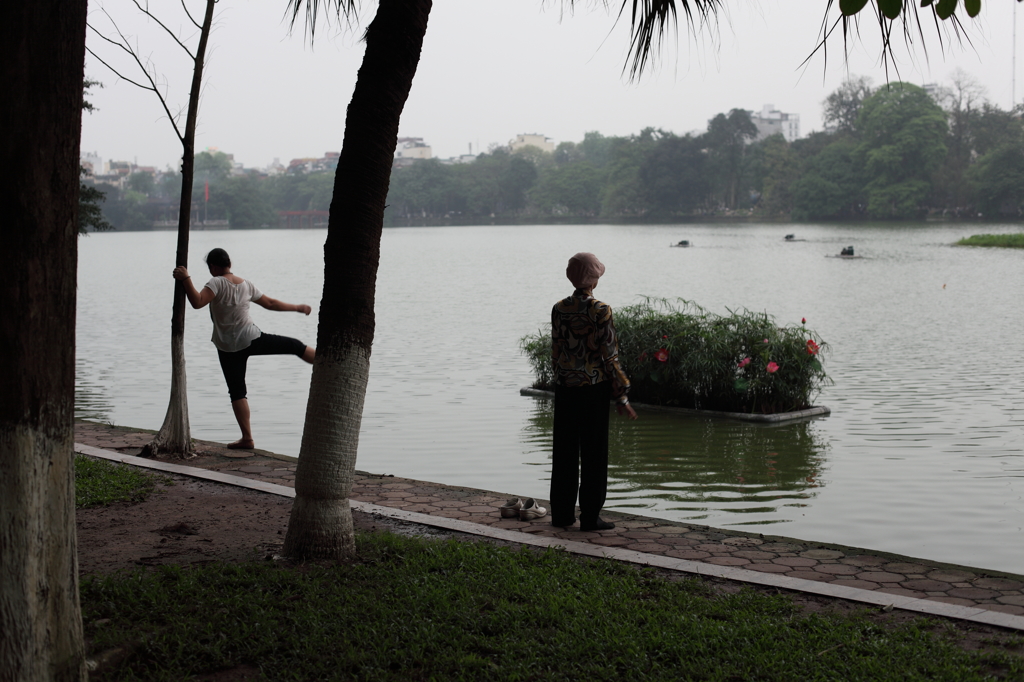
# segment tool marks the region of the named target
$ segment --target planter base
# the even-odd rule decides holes
[[[742,413],[692,409],[653,405],[633,402],[635,406],[650,410],[656,410],[689,415],[730,419],[752,422],[773,424],[829,415],[831,411],[827,406],[815,406],[802,410],[771,414]],[[520,395],[545,398],[553,398],[555,392],[527,387],[520,389]]]

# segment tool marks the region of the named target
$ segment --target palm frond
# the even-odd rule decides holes
[[[339,20],[343,20],[351,25],[356,23],[358,16],[358,0],[289,0],[285,13],[286,18],[290,15],[290,27],[293,29],[301,14],[305,14],[305,31],[311,43],[314,38],[318,18],[323,10],[327,12],[328,18],[324,20],[330,23],[330,13],[336,14]]]
[[[678,29],[677,4],[686,16],[688,27],[695,36],[700,28],[711,25],[716,20],[722,5],[721,0],[652,0],[631,0],[631,44],[627,63],[631,79],[635,79],[642,74],[652,56],[652,50],[659,50],[666,31],[670,28],[677,33]],[[624,0],[619,13],[620,19],[630,4],[630,0]]]

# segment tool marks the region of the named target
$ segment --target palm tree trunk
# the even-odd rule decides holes
[[[171,336],[172,376],[169,405],[162,425],[156,437],[142,449],[141,456],[153,456],[162,452],[185,457],[191,453],[191,441],[188,411],[184,349],[185,305],[186,295],[183,281],[175,280],[172,313]],[[181,139],[183,149],[182,164],[182,186],[180,198],[176,256],[176,266],[187,266],[194,169],[194,141],[205,56],[216,0],[208,0],[201,31],[199,44],[194,60],[194,67],[184,134]]]
[[[87,2],[83,0],[40,0],[7,6],[0,30],[0,88],[6,99],[0,110],[0,156],[9,175],[0,186],[0,204],[5,212],[0,235],[6,261],[0,271],[0,544],[0,680],[86,680],[84,643],[78,593],[73,470],[77,232],[76,221],[79,185],[79,147]]]
[[[295,481],[296,494],[284,546],[286,556],[308,558],[340,558],[354,552],[354,536],[349,504],[374,331],[374,298],[384,211],[401,114],[415,75],[432,1],[428,0],[382,0],[365,36],[366,50],[347,115],[343,145],[336,174],[325,249],[325,281],[319,316],[317,348]]]

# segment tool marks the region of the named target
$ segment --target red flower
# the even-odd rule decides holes
[[[662,335],[664,336],[661,338],[666,339],[669,337],[667,335]]]
[[[655,359],[661,362],[667,362],[669,357],[669,351],[665,348],[661,348],[653,354]]]
[[[747,357],[743,359],[738,363],[738,368],[742,368],[741,369],[745,367],[751,363],[751,357]]]
[[[802,318],[801,320],[801,324],[806,324],[806,318]]]
[[[778,371],[779,365],[773,361],[768,363],[766,369],[768,373],[774,373]]]
[[[813,339],[809,339],[806,344],[807,352],[811,355],[815,355],[819,353],[820,347]]]

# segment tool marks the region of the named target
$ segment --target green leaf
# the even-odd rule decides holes
[[[954,13],[957,4],[957,0],[940,0],[935,6],[935,11],[939,18],[944,20],[949,18]]]
[[[851,16],[856,14],[861,11],[866,4],[868,0],[840,0],[839,5],[842,14],[846,16]]]
[[[921,7],[926,7],[931,5],[934,1],[935,0],[921,0]]]
[[[968,14],[971,18],[977,17],[981,10],[981,0],[964,0],[964,5],[966,10]]]
[[[897,19],[902,9],[903,4],[903,0],[877,0],[878,7],[884,16],[891,20]]]

